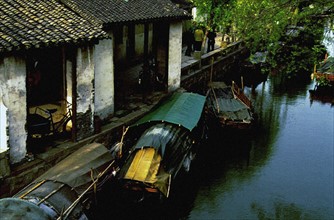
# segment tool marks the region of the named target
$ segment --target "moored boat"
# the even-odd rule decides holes
[[[250,129],[254,122],[254,118],[252,108],[252,104],[250,100],[245,95],[237,86],[233,81],[231,86],[227,86],[224,82],[209,82],[209,88],[207,92],[207,104],[210,117],[213,121],[218,123],[222,128]]]
[[[311,75],[311,79],[315,80],[316,83],[314,89],[309,91],[311,94],[320,96],[327,95],[333,96],[334,88],[334,57],[326,57],[324,61],[321,63],[319,68],[317,69],[315,65],[314,70]]]
[[[315,81],[315,85],[314,88],[309,90],[311,102],[315,100],[317,101],[321,101],[321,102],[334,104],[334,57],[328,57],[326,56],[324,60],[320,65],[318,69],[317,69],[315,64],[313,72],[311,75],[311,79]]]
[[[171,188],[175,180],[182,171],[189,171],[191,162],[195,157],[197,148],[199,143],[205,136],[204,112],[205,96],[197,94],[184,92],[176,92],[165,100],[154,110],[130,127],[125,140],[131,139],[124,142],[124,148],[129,149],[129,153],[118,175],[119,185],[125,196],[135,202],[139,202],[144,200],[163,201],[169,197]],[[132,146],[125,146],[128,142]]]
[[[113,173],[114,160],[111,154],[106,147],[101,144],[93,143],[85,146],[76,151],[60,162],[12,197],[8,198],[0,199],[0,219],[79,219],[83,220],[89,218],[91,204],[94,200],[94,193],[102,187],[104,183],[112,177]]]

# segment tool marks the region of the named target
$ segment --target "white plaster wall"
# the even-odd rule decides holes
[[[8,138],[7,133],[7,110],[6,106],[4,106],[2,102],[2,98],[1,89],[0,92],[0,153],[4,152],[8,150],[7,142]]]
[[[168,63],[168,91],[170,92],[175,90],[179,88],[180,87],[181,79],[181,70],[182,48],[182,22],[174,22],[176,23],[171,23],[169,29],[169,34]]]
[[[5,57],[0,60],[0,88],[2,96],[2,101],[4,105],[8,110],[8,137],[9,142],[10,162],[13,164],[21,161],[25,157],[26,153],[26,148],[27,132],[25,128],[27,116],[27,111],[26,100],[27,96],[26,91],[26,65],[25,61],[22,57],[16,56],[8,56],[10,57]]]
[[[114,113],[114,74],[113,51],[113,41],[110,39],[106,39],[104,40],[100,40],[98,45],[95,46],[94,58],[95,68],[95,99],[94,103],[95,107],[95,115],[99,116],[102,120],[107,118],[109,116]]]
[[[94,50],[92,46],[87,46],[85,47],[78,48],[77,56],[76,77],[76,84],[77,86],[76,90],[77,94],[76,105],[77,115],[81,113],[85,114],[91,110],[90,123],[90,128],[85,128],[88,130],[93,130],[94,104]],[[81,125],[76,125],[79,126]]]
[[[77,76],[77,112],[80,113],[84,113],[88,111],[89,109],[93,109],[94,86],[93,84],[94,76],[94,63],[93,48],[91,47],[81,47],[83,48],[78,48],[77,59],[77,66],[76,70]]]
[[[70,59],[66,60],[66,75],[65,73],[66,81],[66,100],[70,103],[72,104],[73,90],[73,83],[72,79],[73,75],[73,63]]]

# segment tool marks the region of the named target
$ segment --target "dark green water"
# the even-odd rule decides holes
[[[333,188],[333,154],[334,142],[333,138],[334,108],[330,103],[324,103],[316,101],[311,102],[308,90],[313,88],[313,84],[309,83],[299,86],[293,85],[288,88],[282,88],[277,78],[273,77],[269,80],[257,86],[255,94],[251,95],[258,118],[258,125],[253,135],[249,136],[215,130],[213,135],[202,147],[189,175],[181,178],[175,184],[168,202],[162,206],[148,205],[131,205],[126,202],[118,202],[118,197],[114,195],[108,196],[99,209],[97,219],[233,219],[321,219],[325,220],[334,219]]]
[[[277,84],[276,79],[272,78],[264,84],[260,84],[256,89],[256,94],[252,96],[259,119],[259,125],[254,136],[249,141],[242,136],[222,135],[211,141],[213,147],[223,149],[216,151],[215,156],[207,155],[205,159],[211,161],[204,165],[197,175],[198,186],[194,200],[185,219],[326,219],[334,219],[333,164],[334,132],[333,128],[334,120],[334,107],[328,104],[310,100],[308,89],[313,88],[313,84],[300,87],[293,86],[289,89],[284,89],[273,85]],[[236,139],[226,144],[223,138]]]

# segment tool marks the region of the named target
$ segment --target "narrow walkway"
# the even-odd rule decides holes
[[[85,145],[94,142],[99,142],[105,144],[106,147],[110,147],[115,138],[118,138],[117,134],[121,131],[123,126],[130,125],[140,118],[153,108],[166,93],[167,92],[152,92],[149,97],[151,102],[147,104],[143,103],[142,96],[136,89],[136,85],[141,65],[139,65],[127,70],[131,72],[130,77],[125,77],[123,80],[124,100],[124,106],[116,111],[113,117],[102,127],[100,132],[80,141],[74,142],[63,140],[60,142],[54,141],[52,145],[47,146],[42,152],[35,155],[29,155],[26,160],[19,164],[15,164],[12,168],[10,176],[3,180],[1,188],[2,188],[0,198],[15,194],[17,189],[19,189],[25,186],[46,170],[76,150]],[[182,67],[187,66],[189,62],[199,62],[193,56],[191,57],[185,56],[185,47],[182,53]],[[220,48],[221,38],[216,40],[215,50],[216,49]]]
[[[139,87],[138,82],[139,73],[142,68],[142,64],[140,64],[127,69],[124,73],[122,73],[120,78],[115,81],[116,85],[116,89],[118,89],[118,93],[116,97],[116,110],[115,115],[116,119],[125,115],[140,108],[144,104],[143,101],[142,94]],[[185,53],[187,47],[183,47],[182,51],[181,62],[181,69],[185,67],[193,64],[199,61],[194,57],[194,53],[191,54],[191,56],[186,56]],[[148,105],[157,103],[156,102],[166,93],[161,91],[154,91],[148,95],[149,104]],[[222,37],[221,33],[217,33],[217,36],[215,42],[214,50],[221,48],[222,41]],[[207,54],[207,41],[206,41],[202,50],[203,51],[203,55]]]

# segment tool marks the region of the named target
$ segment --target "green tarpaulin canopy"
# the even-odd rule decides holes
[[[198,94],[185,92],[183,93],[175,93],[168,99],[164,102],[155,110],[151,112],[145,116],[136,123],[137,125],[142,124],[153,121],[164,121],[175,124],[181,125],[190,131],[196,126],[201,116],[204,106],[206,97]]]

